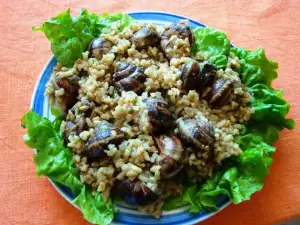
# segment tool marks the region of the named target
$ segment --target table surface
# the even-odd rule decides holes
[[[67,225],[88,224],[82,217],[81,213],[60,196],[44,177],[37,179],[32,158],[33,151],[24,145],[22,137],[24,133],[20,126],[20,117],[29,109],[32,92],[40,72],[51,54],[48,42],[42,33],[30,31],[33,25],[38,25],[50,17],[70,7],[73,13],[78,13],[80,9],[84,7],[94,12],[112,12],[148,10],[166,11],[183,15],[226,32],[232,42],[237,46],[242,46],[253,49],[263,45],[268,56],[279,62],[279,78],[274,82],[275,88],[284,88],[286,98],[292,106],[289,115],[299,122],[300,116],[300,80],[299,76],[300,66],[300,5],[297,0],[237,0],[233,1],[219,0],[203,0],[199,1],[191,0],[131,0],[90,1],[82,0],[1,0],[0,6],[0,119],[2,128],[0,130],[0,224],[61,225]],[[280,136],[280,140],[276,143],[277,150],[274,162],[271,168],[271,174],[266,177],[266,183],[262,191],[253,195],[252,199],[237,206],[231,205],[217,215],[201,224],[206,225],[249,225],[276,224],[285,220],[300,217],[300,150],[300,131],[299,126],[293,131],[283,131]]]

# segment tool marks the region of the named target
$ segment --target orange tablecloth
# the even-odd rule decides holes
[[[153,10],[166,11],[184,15],[216,28],[224,30],[235,45],[253,48],[264,46],[269,57],[278,61],[280,66],[278,79],[275,83],[276,88],[285,88],[285,96],[292,106],[290,115],[299,123],[300,115],[300,7],[299,0],[237,0],[233,1],[219,0],[150,0],[105,0],[101,1],[71,0],[1,0],[0,5],[0,118],[1,123],[0,134],[0,224],[28,225],[67,225],[88,224],[82,217],[80,212],[74,208],[56,192],[46,178],[36,179],[35,168],[32,158],[32,151],[23,144],[22,136],[24,132],[20,126],[20,118],[29,107],[33,89],[40,72],[51,54],[48,42],[42,33],[35,33],[31,32],[32,25],[38,25],[43,21],[69,7],[77,14],[82,6],[96,12],[112,12],[146,10]],[[254,195],[251,200],[236,206],[232,205],[212,218],[203,223],[203,225],[250,225],[275,224],[282,221],[300,216],[300,130],[299,125],[293,132],[285,131],[281,134],[280,139],[276,144],[277,148],[274,163],[271,168],[271,174],[267,176],[265,185],[262,191]]]

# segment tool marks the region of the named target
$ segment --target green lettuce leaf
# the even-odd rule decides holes
[[[105,201],[104,200],[101,193],[97,192],[98,193],[92,193],[92,191],[84,186],[81,191],[81,192],[73,201],[74,204],[78,206],[81,210],[86,220],[94,224],[104,225],[106,224],[110,224],[114,217],[114,214],[116,211],[113,204],[111,200]]]
[[[194,30],[195,39],[195,43],[192,50],[194,53],[199,52],[200,52],[207,57],[209,61],[216,65],[218,69],[224,68],[227,66],[228,56],[230,52],[230,42],[226,35],[222,32],[208,27],[199,27]]]
[[[248,122],[246,129],[249,133],[255,133],[263,139],[264,141],[265,142],[270,145],[273,145],[279,137],[279,134],[282,129],[281,127],[263,122],[258,123],[254,121],[249,121],[251,122]]]
[[[70,149],[66,147],[64,143],[63,138],[59,131],[59,126],[56,125],[61,123],[61,117],[60,117],[52,122],[46,118],[43,118],[32,110],[23,116],[22,121],[22,126],[27,129],[27,133],[25,136],[25,142],[28,146],[37,150],[34,156],[34,160],[36,165],[36,169],[38,176],[42,175],[47,176],[54,181],[70,188],[74,194],[78,194],[83,186],[83,185],[80,181],[77,170],[74,164],[72,159],[73,155]]]
[[[240,60],[241,66],[241,70],[240,72],[243,84],[246,84],[253,96],[252,102],[252,106],[254,110],[251,120],[263,122],[265,126],[273,125],[280,129],[286,128],[293,129],[295,125],[293,120],[285,118],[291,106],[283,99],[283,90],[276,90],[271,87],[272,81],[277,78],[277,70],[278,66],[276,62],[268,59],[267,58],[263,49],[259,48],[255,51],[247,50],[243,48],[232,48],[231,50]],[[263,127],[260,125],[261,129]]]
[[[203,208],[201,204],[198,204],[197,200],[196,202],[195,200],[195,196],[197,192],[198,188],[196,185],[194,185],[186,189],[183,195],[183,202],[189,203],[190,205],[190,212],[200,212]]]
[[[213,211],[214,211],[218,209],[217,205],[217,200],[220,195],[224,195],[228,194],[227,190],[219,188],[217,185],[219,180],[221,176],[221,172],[216,172],[214,176],[210,179],[207,180],[195,194],[195,196],[191,199],[196,202],[193,204],[198,204],[200,209],[201,208],[207,209]]]
[[[237,142],[244,151],[237,159],[235,163],[235,166],[227,168],[223,166],[216,171],[213,177],[209,179],[204,183],[199,186],[194,185],[187,189],[183,196],[182,202],[176,202],[177,206],[185,202],[190,204],[190,212],[199,212],[204,209],[212,211],[218,210],[217,201],[220,196],[223,195],[230,197],[236,205],[237,204],[245,200],[249,200],[252,194],[262,189],[265,175],[269,173],[268,167],[272,162],[272,156],[275,152],[275,148],[265,143],[261,137],[256,134],[248,133],[237,138]],[[172,206],[169,201],[168,210],[174,209],[176,205]],[[177,199],[181,199],[178,196]]]
[[[121,31],[122,30],[130,24],[134,20],[132,17],[125,13],[120,13],[112,14],[104,13],[103,15],[102,13],[102,18],[97,21],[97,25],[98,31],[97,35],[98,35],[103,31],[98,28],[109,28],[112,22],[116,22],[118,23],[118,27]]]
[[[92,39],[100,35],[103,29],[108,29],[113,22],[117,22],[120,30],[127,26],[132,22],[133,18],[126,14],[121,13],[111,14],[105,14],[101,15],[94,13],[89,13],[86,9],[82,9],[78,17],[72,17],[70,13],[70,9],[67,9],[66,11],[58,15],[43,23],[41,27],[33,27],[33,31],[40,31],[44,32],[46,36],[49,40],[51,44],[51,48],[53,53],[58,61],[63,65],[68,66],[72,66],[75,61],[81,57],[83,52],[87,50],[89,44]]]
[[[239,158],[239,161],[236,167],[231,168],[222,176],[221,183],[223,180],[228,181],[232,195],[233,202],[236,204],[246,200],[249,200],[251,195],[255,192],[261,190],[264,184],[264,180],[265,176],[269,173],[268,166],[270,166],[272,162],[272,156],[275,152],[275,148],[265,143],[263,139],[255,133],[249,133],[242,136],[238,137],[237,142],[240,146],[243,152]]]
[[[80,208],[85,218],[90,222],[102,225],[111,224],[115,210],[114,206],[111,201],[112,200],[104,201],[100,192],[93,195],[91,190],[87,189],[81,182],[75,165],[73,161],[73,155],[71,149],[65,146],[62,134],[60,131],[60,124],[64,118],[57,109],[51,109],[52,114],[57,117],[53,122],[39,115],[32,110],[24,115],[21,122],[23,127],[27,129],[27,133],[24,138],[27,145],[32,148],[37,149],[34,155],[34,161],[36,165],[36,169],[38,176],[45,175],[55,182],[70,188],[74,194],[79,196],[74,199],[74,203]]]
[[[241,77],[243,83],[250,87],[256,84],[264,84],[268,86],[271,86],[272,81],[277,78],[277,71],[278,65],[276,61],[268,60],[263,49],[259,48],[255,51],[247,50],[243,48],[232,48],[231,51],[235,53],[236,56],[240,59],[241,69]]]
[[[251,104],[253,109],[253,113],[250,121],[245,125],[243,130],[236,140],[242,150],[241,156],[226,161],[215,171],[214,176],[203,183],[187,188],[182,198],[176,197],[177,201],[166,201],[168,210],[174,209],[178,205],[189,203],[191,212],[199,212],[204,209],[206,209],[214,211],[218,209],[217,204],[218,198],[222,195],[230,197],[235,204],[250,199],[251,195],[263,188],[265,176],[270,172],[268,168],[272,163],[272,157],[276,149],[272,146],[279,137],[280,131],[285,128],[292,129],[295,127],[294,120],[285,118],[291,106],[283,99],[282,90],[274,90],[271,86],[272,81],[277,77],[277,63],[266,58],[264,50],[260,48],[256,51],[251,51],[240,48],[235,48],[231,50],[239,57],[241,64],[241,68],[240,72],[242,80],[248,87],[249,91],[253,96]]]
[[[248,88],[253,97],[251,104],[253,111],[251,119],[245,126],[243,130],[236,140],[242,150],[241,156],[233,157],[225,161],[216,170],[213,177],[199,184],[186,186],[182,195],[175,198],[170,198],[165,202],[164,209],[169,210],[186,204],[190,204],[190,211],[196,213],[204,209],[213,211],[218,210],[218,198],[222,195],[230,197],[235,204],[250,199],[252,194],[262,189],[265,177],[269,172],[268,167],[272,164],[275,148],[272,146],[278,138],[281,130],[285,128],[292,130],[295,126],[294,120],[286,118],[291,105],[284,100],[282,90],[276,90],[271,87],[272,81],[277,78],[277,63],[267,58],[262,47],[255,51],[247,50],[243,48],[230,48],[230,42],[223,32],[211,28],[206,27],[194,29],[196,39],[192,51],[203,55],[220,69],[226,68],[229,54],[233,53],[239,58],[241,66],[239,71],[242,81]],[[56,119],[52,122],[31,111],[22,118],[22,126],[26,128],[28,132],[25,136],[25,142],[29,147],[37,149],[34,159],[37,166],[37,174],[47,176],[56,182],[69,187],[77,196],[74,202],[81,210],[88,221],[99,224],[107,224],[112,221],[115,209],[110,199],[106,203],[100,193],[94,193],[81,183],[76,169],[72,159],[72,153],[70,149],[65,147],[62,135],[59,128],[63,117],[53,108]],[[71,17],[69,8],[67,11],[52,18],[41,26],[33,29],[43,31],[51,43],[51,48],[58,61],[65,66],[72,66],[75,60],[82,57],[82,52],[86,51],[91,40],[109,28],[113,22],[117,22],[120,30],[127,26],[133,19],[126,14],[105,14],[101,15],[90,13],[83,9],[78,17]]]
[[[275,90],[271,87],[264,84],[256,84],[249,88],[249,91],[253,94],[252,105],[254,112],[251,119],[256,121],[263,122],[269,124],[273,124],[283,128],[293,129],[295,125],[293,120],[285,118],[291,106],[283,99],[282,94],[282,90]]]
[[[169,198],[164,202],[163,209],[166,211],[171,210],[175,208],[177,208],[184,205],[185,202],[183,198],[183,195],[179,195],[179,196]]]

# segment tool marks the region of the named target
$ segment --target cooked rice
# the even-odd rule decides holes
[[[133,180],[139,180],[154,192],[161,193],[161,197],[153,203],[146,206],[140,206],[139,210],[150,213],[157,217],[161,216],[163,201],[170,196],[176,196],[182,192],[182,187],[178,184],[161,180],[160,167],[157,163],[160,158],[159,151],[151,135],[153,128],[149,120],[147,109],[143,100],[149,96],[156,98],[163,97],[173,104],[175,118],[194,118],[198,116],[204,116],[214,125],[215,139],[213,164],[208,160],[209,156],[207,152],[196,152],[190,147],[186,148],[183,161],[187,172],[192,180],[196,182],[211,177],[215,166],[222,163],[223,159],[239,155],[241,151],[240,147],[234,140],[242,128],[242,124],[250,119],[252,111],[249,105],[251,97],[245,86],[235,84],[230,102],[220,108],[210,108],[208,102],[202,99],[197,92],[193,90],[186,92],[182,91],[181,66],[192,59],[190,45],[188,39],[181,39],[176,36],[171,36],[172,51],[177,56],[168,62],[160,48],[152,47],[138,51],[129,40],[133,34],[143,28],[144,24],[134,23],[119,32],[117,25],[113,25],[111,29],[101,34],[101,37],[113,43],[112,52],[104,55],[102,59],[88,58],[88,52],[84,52],[81,59],[77,60],[72,68],[62,67],[59,63],[54,69],[52,76],[58,75],[63,78],[75,74],[80,76],[78,100],[76,111],[67,115],[67,121],[73,121],[89,108],[83,103],[87,100],[96,104],[91,118],[85,118],[88,126],[78,135],[72,133],[68,138],[68,146],[73,150],[75,163],[80,173],[80,178],[82,182],[92,186],[97,191],[102,192],[104,197],[108,198],[116,180],[122,180],[126,178]],[[105,152],[109,159],[89,162],[83,153],[84,145],[93,134],[95,128],[102,120],[113,121],[115,126],[120,128],[126,134],[126,139],[118,145],[109,144]],[[119,93],[113,85],[112,78],[113,72],[120,61],[130,62],[142,68],[147,76],[144,93],[139,95],[132,91]],[[240,81],[239,74],[234,70],[240,67],[240,63],[237,57],[231,52],[228,61],[227,68],[217,71],[217,77],[227,80]],[[51,102],[65,107],[63,97],[65,93],[63,88],[55,91],[50,81],[46,87],[46,93],[50,98]],[[161,33],[163,29],[154,25],[146,25]],[[62,122],[61,129],[65,130],[66,122]],[[196,57],[205,58],[199,52]],[[178,133],[178,129],[174,129],[174,135]]]

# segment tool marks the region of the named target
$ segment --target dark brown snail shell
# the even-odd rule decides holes
[[[132,64],[123,62],[124,63],[120,63],[120,64],[117,71],[113,76],[114,81],[117,88],[122,91],[133,91],[139,94],[140,93],[142,92],[145,86],[144,85],[144,81],[145,83],[147,77],[144,73],[144,71],[140,68],[139,68]]]
[[[160,44],[162,49],[166,54],[166,55],[169,59],[173,58],[173,56],[166,53],[166,51],[168,48],[172,48],[171,44],[170,43],[170,38],[174,35],[176,35],[178,38],[183,39],[188,38],[191,47],[194,43],[195,38],[192,30],[187,24],[183,22],[178,22],[180,23],[174,23],[170,26],[166,28],[163,32],[161,36],[161,40]]]
[[[134,34],[131,40],[132,40],[132,42],[138,50],[142,49],[146,49],[150,46],[153,47],[158,46],[160,42],[160,38],[159,35],[155,30],[147,28],[144,28]]]
[[[74,115],[74,116],[78,114],[83,115],[86,117],[90,117],[92,114],[95,107],[95,103],[88,100],[82,100],[81,102],[78,102],[74,105],[73,106],[69,111],[69,115],[70,113]],[[80,106],[87,106],[83,109],[80,109],[79,104],[80,103]]]
[[[88,129],[88,126],[86,122],[84,117],[83,116],[79,116],[81,117],[76,118],[74,122],[70,121],[66,121],[66,124],[64,132],[64,139],[67,144],[68,142],[68,137],[73,133],[77,135],[78,135],[83,131]]]
[[[171,36],[176,35],[181,39],[183,39],[188,38],[190,45],[193,45],[195,38],[192,29],[186,23],[182,22],[177,22],[179,23],[174,23],[170,26],[165,29],[162,34],[162,39],[169,39]]]
[[[214,66],[210,63],[206,61],[200,63],[196,61],[193,60],[188,62],[183,66],[181,79],[183,83],[183,88],[187,91],[191,90],[195,90],[199,93],[202,93],[206,87],[211,86],[216,76],[216,70]]]
[[[52,81],[52,85],[55,90],[62,88],[64,89],[64,92],[63,99],[67,107],[67,109],[71,108],[76,102],[77,101],[76,97],[79,89],[79,83],[80,77],[76,75],[73,75],[61,78],[61,76],[60,75],[56,75]]]
[[[201,117],[196,117],[198,118],[188,119],[180,118],[177,122],[178,133],[179,133],[181,140],[187,144],[187,145],[191,145],[195,147],[197,149],[199,149],[207,151],[211,150],[213,147],[215,142],[214,129],[211,123],[206,120],[205,118]]]
[[[230,80],[228,80],[218,79],[213,85],[202,97],[207,100],[209,104],[216,107],[220,107],[228,103],[232,94],[233,86],[234,82]]]
[[[106,121],[102,121],[96,126],[94,135],[89,138],[85,146],[85,153],[87,157],[91,160],[103,157],[107,154],[104,151],[110,143],[111,144],[115,144],[119,143],[124,140],[124,135],[119,128],[115,128],[112,124]]]
[[[102,38],[94,38],[90,43],[88,49],[89,54],[88,55],[89,58],[96,58],[97,60],[101,60],[103,56],[104,55],[110,52],[112,45],[112,44],[110,41],[101,39]]]
[[[178,174],[183,167],[182,158],[183,160],[183,154],[184,150],[180,140],[175,136],[171,136],[171,137],[165,135],[161,135],[159,136],[154,138],[158,147],[160,154],[160,158],[159,165],[161,166],[160,171],[161,178],[166,179],[168,179]]]
[[[140,181],[132,181],[128,179],[127,179],[120,181],[119,187],[121,196],[127,203],[135,205],[146,205],[151,203],[157,200],[159,196],[144,184]]]
[[[153,98],[149,97],[144,100],[147,109],[151,124],[152,124],[154,133],[155,132],[163,132],[163,131],[171,126],[173,122],[173,117],[171,113],[168,108],[168,104],[164,99],[158,98]]]

